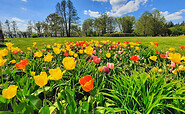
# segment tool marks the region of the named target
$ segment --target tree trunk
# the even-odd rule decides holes
[[[4,37],[3,32],[0,28],[0,41],[4,43]]]

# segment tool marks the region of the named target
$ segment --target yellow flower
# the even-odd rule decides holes
[[[15,60],[11,60],[10,62],[11,64],[15,64],[17,62]]]
[[[6,43],[5,45],[7,46],[8,50],[11,50],[11,47],[15,44],[11,43]]]
[[[82,54],[83,54],[83,50],[79,50],[79,53]]]
[[[76,62],[73,57],[65,57],[62,62],[64,66],[67,70],[73,70],[75,68],[76,64]]]
[[[54,47],[53,49],[54,53],[58,55],[59,53],[60,55],[61,49],[60,48]]]
[[[172,71],[173,74],[177,74],[177,70],[175,69],[176,70]]]
[[[52,61],[52,57],[53,59],[52,53],[48,53],[45,57],[44,55],[44,60],[48,62]]]
[[[58,66],[56,69],[51,69],[49,70],[50,76],[48,78],[51,80],[60,80],[62,78],[63,74],[63,73],[67,72],[65,71],[62,72]]]
[[[161,69],[159,69],[158,72],[161,73],[164,71]]]
[[[47,48],[51,48],[51,45],[47,45]]]
[[[39,52],[34,53],[34,57],[42,57],[42,52],[41,51],[37,51]]]
[[[98,71],[103,71],[103,67],[98,67]]]
[[[35,42],[34,42],[33,45],[34,48],[37,43]]]
[[[71,56],[75,53],[73,51],[69,51],[69,55]]]
[[[109,54],[108,52],[106,55],[107,58],[110,58],[111,56],[110,52]]]
[[[155,44],[152,42],[149,43],[153,46]]]
[[[39,86],[41,87],[45,86],[48,82],[48,80],[47,73],[45,72],[41,72],[41,74],[37,76],[34,76],[35,83]]]
[[[169,55],[168,60],[169,58],[172,62],[176,63],[180,63],[181,59],[181,54],[177,53],[174,54],[172,53],[167,54]]]
[[[28,48],[26,49],[30,51],[32,49],[30,47],[26,47]]]
[[[93,48],[91,46],[87,46],[89,47],[86,47],[85,52],[86,53],[89,55],[92,55],[93,51]]]
[[[178,69],[181,71],[184,71],[185,69],[184,65],[180,65]]]
[[[35,72],[31,72],[31,76],[35,76]]]
[[[3,59],[0,55],[0,66],[3,66],[4,64],[7,60],[8,59]]]
[[[175,48],[171,48],[173,47],[169,48],[170,51],[175,51]]]
[[[157,62],[157,56],[150,56],[150,59],[156,62]]]
[[[20,48],[16,47],[11,47],[11,52],[15,51],[20,52]]]
[[[138,51],[139,51],[140,48],[139,47],[135,47],[135,50]]]
[[[75,58],[79,56],[78,55],[76,52],[74,55]]]
[[[8,50],[6,49],[2,49],[4,50],[0,50],[0,56],[4,56],[3,57],[8,55]]]
[[[154,67],[154,71],[157,72],[158,72],[158,68]]]
[[[3,97],[7,99],[11,99],[12,98],[16,95],[18,86],[14,85],[10,85],[7,89],[3,89],[2,93]]]

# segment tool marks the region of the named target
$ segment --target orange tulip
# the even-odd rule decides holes
[[[83,90],[87,92],[91,91],[92,88],[93,90],[94,79],[95,78],[93,78],[89,75],[87,75],[85,76],[79,80],[79,84],[80,83]]]

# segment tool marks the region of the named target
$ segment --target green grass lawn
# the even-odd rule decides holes
[[[35,42],[37,42],[37,46],[38,48],[42,48],[42,43],[64,43],[65,39],[67,41],[77,41],[92,40],[106,40],[115,41],[119,41],[123,42],[124,41],[137,42],[141,42],[142,44],[149,45],[151,41],[152,42],[158,42],[159,44],[158,48],[160,49],[158,50],[167,51],[170,47],[174,47],[177,51],[178,52],[185,54],[185,51],[182,51],[179,46],[181,45],[185,45],[185,37],[69,37],[71,38],[65,37],[60,38],[58,37],[43,37],[41,38],[8,38],[8,40],[15,44],[13,45],[21,48],[21,50],[25,51],[27,47],[32,47],[32,43]]]

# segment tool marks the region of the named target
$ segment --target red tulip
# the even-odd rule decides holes
[[[87,92],[91,91],[93,89],[94,79],[95,78],[93,78],[89,75],[87,75],[85,76],[79,80],[79,84],[80,83],[83,90]]]
[[[93,59],[93,60],[96,64],[100,63],[101,57],[94,56]]]

